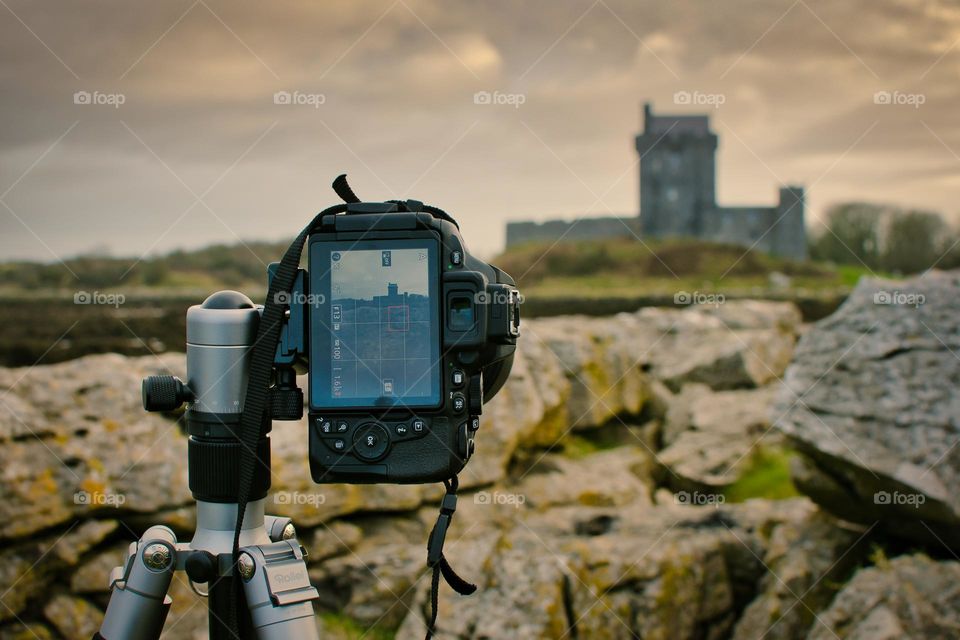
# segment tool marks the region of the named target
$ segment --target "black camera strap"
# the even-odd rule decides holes
[[[443,550],[446,535],[457,506],[457,492],[459,484],[457,476],[444,481],[446,492],[442,500],[438,519],[430,534],[427,547],[428,551],[427,564],[432,571],[432,576],[430,600],[431,604],[431,613],[427,628],[425,640],[431,640],[435,629],[438,614],[439,582],[441,575],[450,587],[460,595],[470,595],[476,591],[477,586],[464,580],[454,571],[445,557]]]
[[[252,348],[248,379],[237,437],[240,444],[237,514],[233,543],[233,559],[234,575],[238,575],[237,569],[240,553],[239,543],[245,511],[250,498],[254,476],[258,462],[255,453],[269,420],[267,415],[268,397],[276,351],[285,317],[286,299],[292,290],[306,240],[321,224],[324,216],[348,212],[348,204],[360,202],[348,183],[344,174],[333,181],[333,189],[347,204],[334,205],[317,214],[288,247],[270,282],[255,342]],[[443,545],[449,524],[456,507],[458,480],[454,477],[444,483],[447,491],[442,503],[439,518],[430,536],[428,547],[428,566],[434,570],[431,596],[432,612],[427,638],[431,638],[436,621],[439,579],[441,574],[452,588],[459,593],[466,595],[474,592],[477,587],[461,579],[451,568],[443,555]],[[244,596],[241,582],[236,579],[230,597],[229,629],[239,638],[238,603]],[[422,211],[450,222],[459,228],[455,220],[441,209],[415,201],[391,201],[408,211]]]

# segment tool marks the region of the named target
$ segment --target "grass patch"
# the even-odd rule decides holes
[[[375,626],[368,628],[357,621],[342,614],[331,612],[320,613],[325,634],[332,638],[343,639],[365,638],[371,640],[393,640],[396,635],[395,631],[383,629]]]
[[[751,498],[786,499],[800,495],[790,478],[789,461],[794,454],[790,451],[781,449],[760,448],[750,456],[746,467],[738,480],[726,488],[723,493],[728,502],[742,502]]]

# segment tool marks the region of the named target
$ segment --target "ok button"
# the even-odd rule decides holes
[[[386,429],[382,425],[375,423],[367,423],[359,428],[356,432],[354,439],[354,453],[359,457],[365,460],[377,460],[384,456],[389,446],[389,435]]]

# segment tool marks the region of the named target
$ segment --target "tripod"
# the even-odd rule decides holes
[[[187,402],[188,458],[189,487],[197,504],[197,523],[192,542],[179,542],[172,530],[159,524],[148,528],[137,542],[131,542],[124,565],[116,568],[110,574],[111,595],[102,626],[93,640],[147,640],[159,638],[172,601],[167,594],[174,572],[183,569],[193,583],[207,583],[209,640],[316,640],[318,634],[312,603],[319,595],[309,582],[304,551],[297,541],[291,519],[264,515],[265,499],[270,486],[270,414],[264,416],[265,427],[256,452],[257,463],[250,500],[246,507],[240,537],[241,554],[235,568],[233,560],[233,539],[238,510],[238,476],[241,445],[237,433],[248,375],[250,349],[256,338],[261,313],[245,295],[231,291],[220,291],[187,311],[187,383],[172,376],[151,376],[143,382],[143,405],[147,411],[173,411]],[[242,586],[244,598],[237,598],[236,611],[231,611],[231,595]],[[229,623],[235,612],[239,638]]]

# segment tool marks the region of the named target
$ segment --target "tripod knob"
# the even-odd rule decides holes
[[[187,574],[191,581],[197,583],[205,583],[213,581],[218,577],[218,566],[216,557],[208,551],[198,550],[192,552],[187,556],[184,567]]]
[[[193,399],[193,394],[177,377],[168,375],[150,376],[142,381],[142,403],[145,410],[150,411],[172,411],[178,409],[183,403]]]
[[[303,393],[301,389],[297,387],[276,386],[271,388],[270,393],[270,414],[272,419],[279,420],[293,421],[300,420],[303,415]]]

